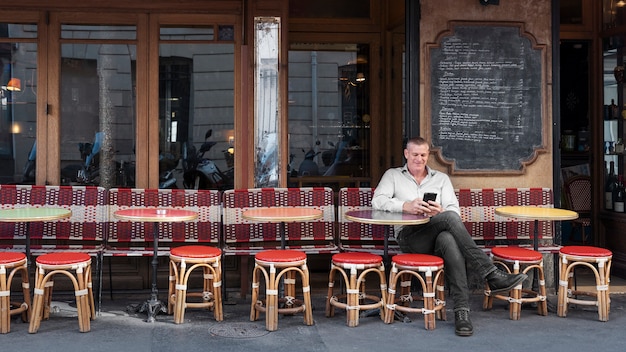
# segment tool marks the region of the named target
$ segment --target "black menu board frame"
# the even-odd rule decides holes
[[[433,152],[442,163],[448,167],[450,174],[523,174],[527,166],[536,160],[539,153],[547,152],[548,128],[546,108],[546,46],[538,44],[534,37],[525,31],[522,23],[502,22],[450,22],[449,30],[439,34],[437,42],[426,44],[427,62],[430,66],[425,90],[426,100],[431,102],[426,116],[430,117],[430,136]]]

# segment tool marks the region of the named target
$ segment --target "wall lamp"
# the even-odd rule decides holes
[[[11,78],[7,84],[6,87],[7,90],[12,91],[21,91],[21,80],[17,78]]]
[[[479,0],[480,4],[485,6],[490,5],[499,5],[499,0]]]

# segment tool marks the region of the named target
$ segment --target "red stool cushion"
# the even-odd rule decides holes
[[[9,264],[17,262],[26,259],[26,254],[18,252],[0,252],[0,264]]]
[[[8,264],[18,262],[25,259],[26,257],[27,256],[23,253],[19,252],[0,252],[0,264]]]
[[[332,261],[336,263],[351,264],[373,264],[382,263],[382,257],[378,255],[370,253],[364,252],[351,252],[347,253],[339,253],[332,256]]]
[[[443,265],[444,262],[443,259],[437,256],[425,254],[401,254],[393,256],[392,261],[399,265],[412,266],[438,266]]]
[[[305,260],[307,258],[306,253],[301,251],[291,250],[269,250],[260,252],[255,255],[255,259],[267,262],[288,262]]]
[[[42,255],[36,258],[36,262],[41,264],[52,265],[62,265],[79,263],[92,260],[88,254],[84,253],[74,252],[59,252],[57,253],[51,253]]]
[[[529,249],[517,247],[493,247],[492,250],[492,254],[497,257],[510,260],[529,261],[541,261],[543,256],[539,252]]]
[[[221,255],[221,249],[209,246],[193,245],[185,246],[176,247],[171,249],[170,254],[178,257],[197,258],[211,258],[216,257]]]
[[[611,256],[612,252],[608,249],[591,246],[565,246],[560,249],[560,253],[568,255],[580,256],[599,257]]]

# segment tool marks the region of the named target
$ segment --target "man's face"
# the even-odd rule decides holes
[[[404,155],[407,161],[407,165],[409,172],[413,175],[419,175],[425,171],[429,155],[429,146],[426,144],[418,145],[409,143],[404,151]]]

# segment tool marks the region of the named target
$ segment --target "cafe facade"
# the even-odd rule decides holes
[[[587,165],[594,180],[593,205],[602,203],[604,173],[600,158],[593,158],[594,146],[605,142],[598,113],[607,103],[601,86],[603,37],[620,35],[619,24],[605,27],[617,13],[610,1],[474,0],[351,0],[333,1],[267,0],[109,1],[29,0],[0,4],[0,184],[74,185],[97,184],[106,188],[204,188],[219,189],[327,185],[336,189],[343,186],[374,186],[386,168],[403,164],[403,140],[419,134],[435,142],[430,166],[448,172],[457,188],[547,187],[554,189],[555,205],[560,206],[561,143],[562,125],[588,131],[591,148],[570,157]],[[502,95],[516,96],[519,125],[510,133],[522,139],[525,148],[507,149],[511,144],[483,120],[467,125],[443,113],[464,98],[475,108],[478,102],[471,97],[498,84],[489,77],[477,75],[471,83],[459,83],[447,79],[458,67],[447,66],[446,73],[437,73],[449,59],[465,49],[472,64],[482,62],[503,68],[498,51],[481,47],[493,56],[483,57],[453,42],[468,43],[463,35],[503,37],[517,45],[503,56],[529,55],[530,86],[522,82],[520,91],[501,90]],[[582,43],[587,49],[584,95],[571,98],[586,101],[583,117],[570,124],[571,115],[563,116],[560,43]],[[606,245],[606,227],[599,220],[592,233],[596,245]],[[132,260],[119,264],[131,276],[146,269]],[[604,219],[618,229],[614,216],[594,209],[594,219]],[[449,88],[471,92],[461,98],[442,88]],[[620,251],[620,241],[611,244]]]

